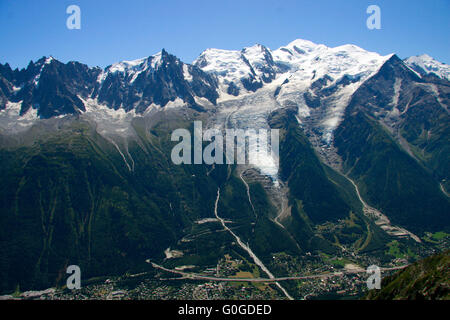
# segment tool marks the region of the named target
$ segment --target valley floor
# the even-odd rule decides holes
[[[374,263],[374,259],[363,255],[357,256],[337,256],[333,257],[323,254],[316,256],[310,255],[300,258],[281,253],[274,256],[273,261],[268,267],[272,269],[283,269],[290,275],[286,277],[275,277],[269,280],[257,265],[234,253],[227,254],[219,261],[215,267],[203,268],[192,266],[186,266],[170,269],[149,261],[149,271],[137,274],[128,274],[117,277],[91,279],[87,281],[80,290],[56,289],[50,289],[39,292],[30,292],[0,297],[12,299],[69,300],[279,300],[288,299],[285,292],[276,284],[281,282],[283,287],[296,300],[303,300],[330,299],[334,300],[349,299],[358,299],[364,296],[368,291],[366,283],[368,276],[361,266]],[[387,277],[406,267],[404,259],[395,258],[382,269],[382,278]]]

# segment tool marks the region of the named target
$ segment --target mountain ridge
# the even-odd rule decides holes
[[[32,108],[36,108],[49,103],[45,101],[32,101],[31,96],[42,94],[33,94],[34,87],[38,89],[41,75],[46,76],[47,67],[57,63],[60,69],[64,66],[71,70],[66,71],[79,80],[79,74],[91,73],[91,79],[82,83],[86,88],[79,86],[74,87],[86,98],[99,98],[99,103],[105,103],[114,110],[125,106],[127,112],[135,107],[138,113],[142,113],[152,104],[163,106],[178,98],[191,105],[198,105],[195,98],[205,98],[214,105],[219,97],[225,93],[235,97],[243,91],[251,93],[270,83],[282,74],[291,74],[285,81],[292,77],[292,69],[304,68],[306,57],[313,56],[315,63],[324,60],[326,64],[335,68],[321,71],[311,66],[309,72],[312,79],[331,75],[332,81],[338,81],[332,75],[340,68],[348,68],[344,65],[339,67],[340,60],[345,64],[349,64],[341,57],[354,55],[359,60],[358,52],[369,57],[372,53],[350,44],[331,48],[305,40],[297,39],[287,45],[273,51],[260,44],[245,48],[240,51],[213,49],[207,49],[191,64],[184,63],[163,49],[158,53],[145,58],[115,63],[102,69],[95,67],[91,68],[86,65],[76,62],[62,63],[52,57],[44,57],[35,62],[31,61],[26,69],[11,69],[8,63],[0,65],[0,110],[5,109],[7,101],[23,103],[20,113],[21,117]],[[147,73],[156,73],[165,60],[170,60],[169,64],[175,65],[180,64],[182,70],[175,72],[173,67],[175,89],[171,94],[167,86],[163,86],[148,96],[146,87],[139,87],[139,83],[152,81]],[[64,107],[53,106],[54,111],[48,110],[38,110],[38,116],[42,118],[76,113],[85,111],[82,102],[63,85],[61,89],[66,92],[59,98]],[[344,70],[342,74],[336,73],[338,78],[345,76],[341,81],[348,81],[371,71],[369,65],[374,62],[373,57],[369,64],[359,66],[361,73]],[[413,61],[405,58],[405,63],[414,70]],[[150,86],[156,86],[167,80],[159,79]],[[199,80],[193,87],[188,83],[194,79]],[[221,54],[230,57],[221,59]],[[201,74],[202,70],[211,76]],[[234,70],[235,74],[229,74],[230,70]],[[221,84],[228,87],[220,89]],[[391,54],[382,60],[388,60]],[[166,94],[169,98],[161,98]]]

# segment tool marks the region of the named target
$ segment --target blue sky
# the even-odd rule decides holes
[[[152,55],[163,48],[190,64],[205,48],[238,49],[260,42],[273,50],[298,38],[333,46],[351,43],[368,50],[386,54],[395,52],[402,58],[418,54],[426,53],[445,63],[450,63],[449,33],[450,29],[450,0],[339,0],[220,0],[38,0],[0,0],[0,63],[8,62],[13,67],[25,67],[32,60],[51,55],[64,62],[75,60],[94,66],[104,67],[120,60],[130,60]],[[381,8],[382,30],[369,30],[366,26],[366,8],[373,3]],[[69,30],[66,26],[66,9],[71,3],[81,7],[81,30]]]

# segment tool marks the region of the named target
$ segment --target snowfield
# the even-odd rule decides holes
[[[300,126],[313,129],[320,146],[332,146],[334,132],[342,120],[347,106],[354,92],[368,79],[377,73],[380,69],[393,55],[383,56],[349,44],[332,48],[306,40],[298,39],[274,51],[259,44],[239,50],[206,49],[192,64],[217,78],[218,92],[217,106],[213,105],[208,99],[195,96],[195,102],[207,110],[216,109],[207,126],[223,129],[269,129],[268,116],[275,109],[295,106],[297,110],[297,119]],[[130,122],[136,117],[149,117],[156,112],[161,112],[188,107],[180,96],[163,107],[152,104],[139,114],[133,109],[128,112],[121,106],[116,110],[105,104],[100,104],[97,99],[79,97],[87,110],[81,113],[81,118],[95,123],[98,132],[108,138],[117,137],[127,138],[135,134]],[[141,73],[149,70],[157,70],[163,62],[163,51],[147,58],[118,62],[104,69],[97,78],[100,88],[109,74],[122,73],[125,80],[131,85]],[[0,111],[0,129],[7,133],[25,130],[39,120],[36,109],[32,108],[24,115],[20,115],[21,102],[16,103],[8,102],[5,109]],[[405,64],[419,74],[432,73],[445,79],[450,79],[450,66],[439,62],[426,55],[407,58]],[[275,184],[278,180],[277,158],[262,158],[257,166],[261,173],[272,178]],[[191,66],[183,64],[182,73],[183,80],[191,83],[196,79]],[[54,59],[50,57],[43,64],[40,71]],[[40,72],[34,80],[34,85],[39,86]],[[396,106],[398,99],[397,95],[391,103]],[[401,83],[397,83],[395,90],[398,91]],[[13,88],[16,92],[21,88]]]

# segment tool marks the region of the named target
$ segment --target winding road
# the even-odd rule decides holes
[[[248,199],[249,199],[249,202],[252,208],[253,212],[255,216],[256,218],[257,216],[256,211],[252,202],[250,194],[250,189],[248,184],[245,180],[243,176],[244,171],[243,170],[240,174],[240,178],[246,187]]]
[[[408,236],[420,244],[421,242],[420,238],[411,232],[403,228],[396,226],[391,225],[390,220],[382,213],[378,210],[368,205],[363,199],[360,194],[359,188],[353,180],[346,175],[344,176],[347,180],[351,182],[355,189],[358,197],[363,206],[363,210],[367,217],[374,216],[376,219],[375,223],[379,226],[389,234],[395,236]]]
[[[184,279],[199,280],[215,281],[224,282],[264,282],[262,283],[274,282],[276,283],[280,281],[299,280],[329,278],[329,277],[342,276],[348,274],[352,274],[367,273],[367,271],[363,269],[353,270],[347,270],[339,272],[325,273],[309,275],[299,276],[279,277],[259,278],[234,278],[220,277],[206,276],[198,274],[193,273],[189,273],[177,270],[168,269],[155,263],[151,262],[152,266],[157,269],[167,272],[182,275],[182,277],[163,279],[159,280],[186,280]],[[387,268],[380,268],[381,272],[401,270],[409,266],[410,265],[402,265],[402,266]]]
[[[248,253],[255,263],[257,265],[267,274],[270,279],[276,279],[273,275],[262,262],[254,253],[249,246],[244,244],[241,240],[226,224],[224,220],[218,214],[218,204],[220,197],[220,188],[218,188],[216,201],[215,202],[214,213],[216,217],[220,222],[225,230],[227,230],[236,240],[239,245]],[[285,289],[276,281],[273,281],[277,286],[284,294],[289,300],[294,300]]]

